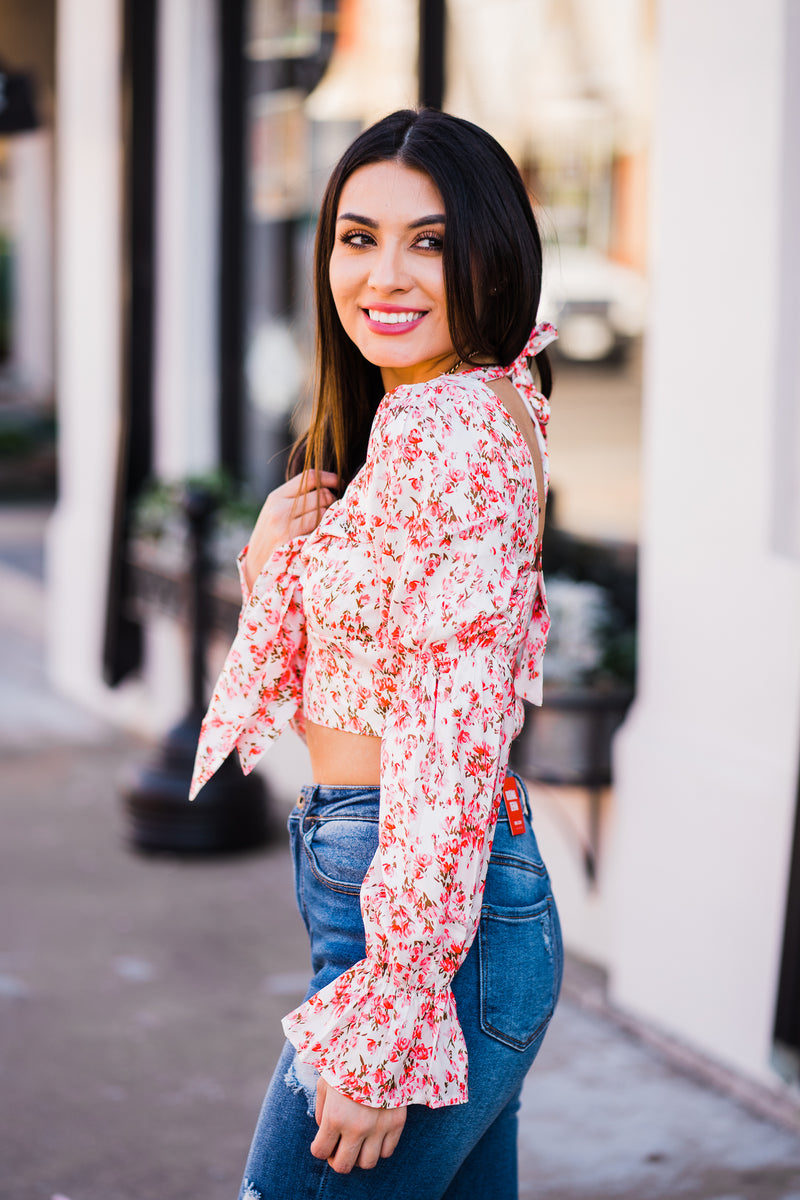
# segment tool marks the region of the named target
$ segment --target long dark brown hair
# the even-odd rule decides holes
[[[359,167],[391,160],[427,174],[442,195],[446,220],[442,263],[449,329],[456,355],[465,362],[510,364],[522,351],[537,317],[541,286],[542,254],[540,237],[526,188],[512,159],[490,135],[473,123],[436,110],[397,110],[362,133],[347,150],[332,173],[322,203],[315,244],[315,282],[317,321],[317,399],[309,428],[294,446],[287,471],[290,477],[302,469],[336,471],[345,486],[364,463],[373,418],[384,392],[380,369],[366,360],[345,332],[337,314],[328,278],[340,197],[345,182]],[[544,351],[536,358],[541,390],[549,396],[552,375]]]

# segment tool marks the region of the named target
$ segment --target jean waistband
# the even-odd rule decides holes
[[[380,794],[380,785],[339,785],[307,784],[302,787],[297,801],[298,807],[306,809],[313,803],[325,806],[340,803],[352,803],[379,804]],[[530,806],[528,794],[523,779],[513,771],[507,771],[506,776],[514,779],[518,785],[525,815],[530,819]],[[505,806],[501,799],[497,820],[508,820]]]
[[[379,800],[380,794],[380,785],[334,785],[308,784],[302,786],[299,799],[303,799],[307,804],[314,800],[323,804],[346,800]]]

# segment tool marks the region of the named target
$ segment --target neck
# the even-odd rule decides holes
[[[388,392],[401,385],[412,385],[427,382],[438,377],[443,374],[449,373],[462,365],[461,360],[453,361],[454,355],[452,351],[447,355],[408,367],[381,367],[381,374],[384,388]]]

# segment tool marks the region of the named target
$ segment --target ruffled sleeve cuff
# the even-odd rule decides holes
[[[301,536],[277,548],[254,581],[252,591],[247,592],[243,574],[243,551],[238,562],[245,597],[239,619],[238,631],[215,686],[212,699],[202,725],[190,793],[191,800],[237,746],[244,772],[250,772],[268,743],[284,728],[302,703],[302,665],[305,652],[305,625],[300,584],[301,565],[300,554],[305,540]]]
[[[355,1101],[375,1107],[394,1108],[413,1103],[437,1108],[466,1102],[468,1057],[451,987],[435,989],[404,987],[387,965],[363,959],[283,1019],[284,1032],[296,1049],[300,1060],[314,1067],[330,1085]]]

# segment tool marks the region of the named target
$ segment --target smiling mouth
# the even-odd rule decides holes
[[[366,312],[370,320],[380,324],[389,325],[404,324],[408,324],[419,320],[426,315],[425,311],[412,310],[404,311],[386,312],[381,310],[371,309],[367,309]]]

